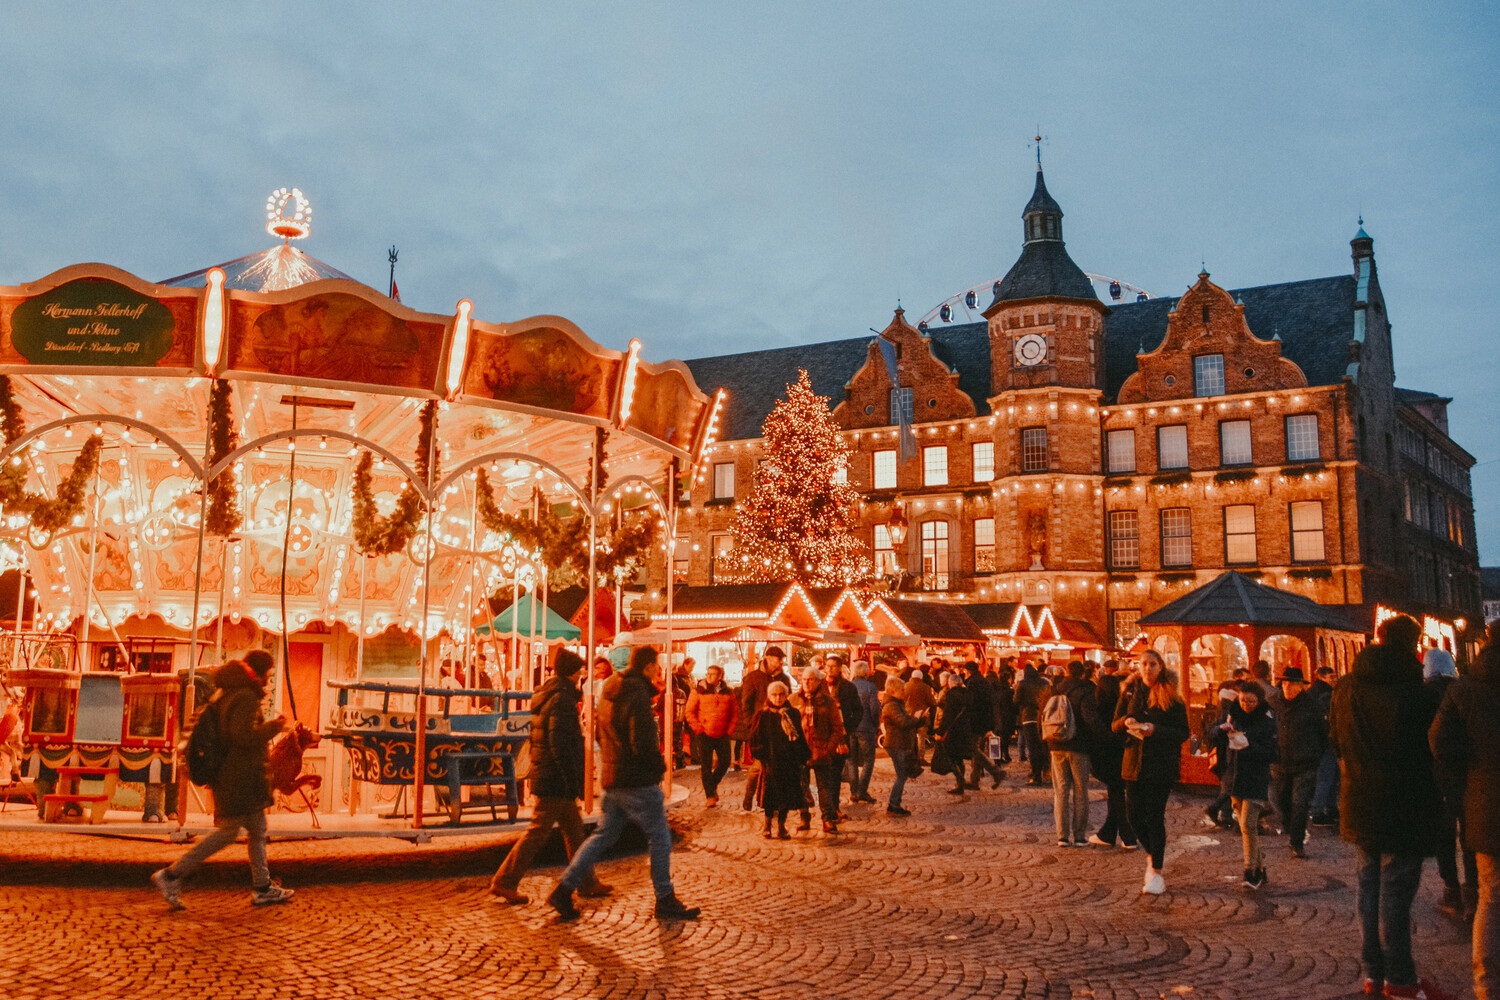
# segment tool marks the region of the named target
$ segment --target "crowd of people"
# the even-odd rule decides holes
[[[870,788],[879,746],[890,758],[893,774],[884,812],[905,818],[904,788],[925,769],[952,779],[954,796],[1002,784],[1002,765],[1020,758],[1031,786],[1050,782],[1058,847],[1112,847],[1145,853],[1144,895],[1165,893],[1166,809],[1181,772],[1182,746],[1194,736],[1178,677],[1154,649],[1132,664],[1072,662],[1061,668],[986,659],[880,664],[817,653],[792,674],[782,648],[770,645],[733,689],[716,663],[693,685],[690,664],[667,677],[654,648],[636,647],[622,672],[598,659],[597,737],[601,759],[602,820],[586,840],[578,802],[584,792],[585,738],[581,721],[583,659],[565,649],[556,655],[551,676],[533,695],[528,783],[536,802],[529,829],[510,851],[489,886],[497,903],[523,905],[520,880],[555,827],[571,860],[546,900],[564,922],[580,917],[573,895],[608,896],[594,868],[630,823],[646,834],[657,918],[694,921],[701,913],[678,899],[670,873],[671,836],[664,803],[665,744],[680,749],[684,739],[661,740],[663,693],[675,683],[708,808],[717,808],[727,770],[745,766],[741,808],[758,816],[761,836],[778,839],[811,830],[814,807],[825,835],[840,835],[844,786],[851,802],[876,804]],[[1493,635],[1466,676],[1459,678],[1450,654],[1433,648],[1419,659],[1420,625],[1406,616],[1387,618],[1344,678],[1288,667],[1276,679],[1262,662],[1219,685],[1219,710],[1198,733],[1220,780],[1219,795],[1205,809],[1204,823],[1238,828],[1244,849],[1243,885],[1253,892],[1268,883],[1265,836],[1285,835],[1290,858],[1306,857],[1308,823],[1335,822],[1356,851],[1356,896],[1365,994],[1435,1000],[1448,995],[1418,976],[1412,955],[1411,914],[1426,857],[1438,857],[1444,908],[1472,922],[1475,991],[1479,1000],[1500,1000],[1500,903],[1495,895],[1500,856],[1500,644]],[[265,855],[266,745],[285,720],[259,718],[271,658],[255,653],[220,667],[209,711],[217,713],[230,756],[213,783],[219,829],[151,879],[171,907],[181,908],[185,880],[212,854],[246,831],[250,838],[252,904],[285,903],[294,893],[271,881]],[[1104,820],[1093,828],[1089,791],[1094,779],[1106,788]]]

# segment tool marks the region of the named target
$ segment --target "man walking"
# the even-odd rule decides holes
[[[1029,762],[1030,776],[1027,784],[1034,786],[1042,785],[1049,763],[1046,744],[1042,741],[1040,733],[1040,710],[1050,694],[1050,686],[1031,664],[1026,663],[1016,689],[1016,702],[1020,725],[1020,744],[1022,759]]]
[[[724,681],[722,667],[716,664],[707,667],[705,680],[699,683],[688,698],[686,712],[687,723],[694,735],[701,781],[707,808],[715,808],[718,804],[718,787],[729,766],[730,742],[729,736],[736,726],[739,708],[735,695]]]
[[[971,754],[971,769],[967,784],[969,788],[977,790],[980,786],[981,775],[987,773],[991,776],[993,789],[999,789],[1004,772],[989,758],[990,735],[994,728],[994,709],[987,680],[981,673],[977,662],[970,660],[963,665],[965,687],[968,695],[971,735],[973,739]]]
[[[575,856],[584,841],[584,829],[577,799],[583,796],[585,748],[580,718],[581,693],[573,680],[585,664],[581,657],[565,649],[559,649],[553,665],[554,676],[537,689],[532,698],[532,718],[529,738],[530,768],[526,777],[536,801],[529,826],[522,839],[514,844],[491,881],[490,893],[499,901],[514,905],[525,905],[530,899],[519,891],[519,883],[555,828],[560,830],[569,859]],[[595,880],[581,892],[587,897],[606,896],[612,888]]]
[[[667,822],[661,781],[666,769],[651,703],[662,674],[657,651],[649,646],[633,649],[627,669],[605,682],[598,711],[598,735],[602,752],[603,819],[593,835],[580,848],[547,900],[563,921],[577,920],[580,915],[572,900],[573,892],[594,882],[594,867],[618,840],[627,823],[635,823],[647,837],[657,920],[695,920],[701,909],[686,907],[676,896],[670,873],[671,832]]]
[[[753,730],[767,704],[767,690],[771,681],[780,680],[791,690],[793,686],[791,679],[783,670],[784,651],[778,646],[770,646],[764,651],[759,665],[745,674],[739,692],[740,703],[738,720],[734,732],[734,738],[743,744],[755,738]],[[746,812],[756,808],[760,795],[764,769],[761,761],[752,759],[746,774],[742,807]]]
[[[837,755],[835,777],[838,782],[850,784],[852,800],[855,781],[854,769],[851,764],[852,747],[846,738],[856,732],[862,719],[863,708],[858,689],[844,674],[845,665],[843,657],[838,654],[828,654],[825,659],[828,688],[838,703],[846,735],[845,752]],[[840,810],[839,820],[847,818]]]
[[[1462,805],[1464,849],[1475,852],[1478,893],[1472,933],[1473,976],[1476,1000],[1500,1000],[1500,744],[1493,736],[1500,728],[1500,644],[1493,642],[1483,650],[1469,674],[1448,687],[1429,735],[1439,774],[1448,781]]]
[[[1446,995],[1418,979],[1411,948],[1411,909],[1419,887],[1423,859],[1435,855],[1439,834],[1440,803],[1427,735],[1437,711],[1429,690],[1423,686],[1416,648],[1422,627],[1409,616],[1399,615],[1380,623],[1377,643],[1359,652],[1351,674],[1340,680],[1333,693],[1330,737],[1342,764],[1341,835],[1356,847],[1357,869],[1356,903],[1362,931],[1361,962],[1367,994],[1384,990],[1386,997],[1438,999]]]
[[[870,664],[864,660],[856,660],[852,666],[854,677],[853,683],[859,698],[861,709],[858,726],[849,733],[850,756],[855,772],[851,790],[853,802],[872,804],[876,801],[868,792],[875,765],[879,726],[882,709],[879,690],[871,678]]]
[[[800,713],[803,732],[809,753],[808,767],[816,784],[823,832],[838,834],[840,749],[847,753],[847,738],[838,702],[826,686],[823,675],[814,666],[803,668],[801,690],[791,698],[791,705]]]
[[[1314,826],[1336,827],[1339,790],[1339,760],[1330,745],[1325,751],[1319,766],[1314,794],[1311,806],[1310,823]],[[1336,674],[1330,666],[1319,666],[1315,672],[1315,676],[1308,693],[1330,705]]]
[[[1303,671],[1295,666],[1284,669],[1279,681],[1279,689],[1272,697],[1270,705],[1276,719],[1278,758],[1271,768],[1273,803],[1288,838],[1292,855],[1298,858],[1305,857],[1305,840],[1312,798],[1316,787],[1318,769],[1327,747],[1328,705],[1311,692]]]
[[[1135,849],[1137,842],[1125,805],[1125,785],[1121,772],[1126,736],[1122,733],[1115,733],[1110,725],[1105,725],[1105,720],[1112,720],[1120,697],[1123,680],[1118,659],[1109,659],[1104,662],[1095,680],[1095,694],[1101,729],[1096,737],[1092,759],[1095,777],[1105,784],[1107,791],[1107,815],[1097,833],[1090,835],[1088,843],[1104,846],[1114,846],[1117,837],[1123,849]]]
[[[210,783],[214,796],[216,829],[171,866],[155,872],[150,879],[172,909],[184,909],[180,896],[184,881],[194,874],[209,857],[235,841],[243,828],[247,836],[252,885],[251,904],[257,906],[286,903],[295,893],[271,881],[266,855],[267,827],[265,810],[273,804],[266,768],[268,743],[283,730],[286,721],[282,715],[268,721],[262,719],[261,704],[274,663],[270,653],[254,649],[242,660],[229,660],[214,675],[215,692],[199,717],[197,725],[203,725],[211,712],[225,756],[222,764]]]

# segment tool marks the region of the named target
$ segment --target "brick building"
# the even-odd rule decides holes
[[[1469,480],[1473,458],[1447,436],[1446,398],[1396,387],[1388,320],[1371,239],[1361,228],[1351,243],[1352,274],[1227,291],[1202,272],[1182,297],[1106,305],[1064,248],[1061,209],[1048,192],[1039,167],[1033,196],[1023,210],[1024,242],[1020,257],[994,288],[984,322],[912,327],[899,308],[879,337],[895,347],[898,380],[893,385],[878,340],[867,337],[688,361],[700,388],[728,390],[721,437],[685,503],[675,559],[678,579],[710,585],[729,546],[735,501],[750,490],[761,450],[759,425],[801,367],[826,396],[854,454],[847,474],[862,492],[862,529],[880,567],[895,586],[965,603],[1044,603],[1121,643],[1134,636],[1134,620],[1233,567],[1325,604],[1388,606],[1473,622],[1480,617],[1480,587]],[[897,426],[903,408],[916,433],[916,457],[900,461]],[[900,552],[892,546],[889,526],[899,507],[910,528]]]

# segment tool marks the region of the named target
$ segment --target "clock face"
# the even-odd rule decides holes
[[[1018,338],[1015,343],[1014,352],[1016,364],[1028,367],[1038,365],[1045,361],[1047,350],[1045,337],[1038,334],[1028,334]]]

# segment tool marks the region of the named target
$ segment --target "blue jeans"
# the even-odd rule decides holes
[[[1370,853],[1357,846],[1357,885],[1356,900],[1362,935],[1361,966],[1366,978],[1403,986],[1416,984],[1418,980],[1412,955],[1411,932],[1411,909],[1419,887],[1423,861],[1421,856]]]
[[[198,871],[209,857],[233,843],[242,828],[247,835],[252,887],[261,890],[271,883],[266,850],[268,828],[264,810],[258,810],[253,813],[237,817],[225,817],[218,820],[215,831],[205,837],[168,869],[173,878],[186,878]]]
[[[912,759],[912,755],[899,750],[890,750],[890,756],[894,767],[895,777],[888,801],[888,808],[902,808],[902,797]]]
[[[1020,742],[1024,759],[1028,759],[1030,766],[1030,774],[1032,782],[1040,782],[1043,774],[1049,767],[1049,749],[1046,743],[1041,739],[1039,722],[1023,722],[1020,731]]]
[[[875,764],[877,735],[872,733],[855,732],[848,737],[850,749],[849,761],[855,770],[854,779],[851,785],[851,793],[856,798],[868,798],[868,791]]]
[[[1311,813],[1320,818],[1330,816],[1337,812],[1340,786],[1340,774],[1338,758],[1332,750],[1327,750],[1318,766],[1316,784],[1311,804]]]
[[[617,842],[629,821],[633,822],[642,830],[648,841],[651,877],[656,898],[662,901],[675,895],[670,873],[671,831],[666,818],[663,792],[659,785],[641,787],[606,789],[602,800],[603,820],[590,838],[580,847],[560,880],[561,886],[573,892],[594,880],[594,867]]]

